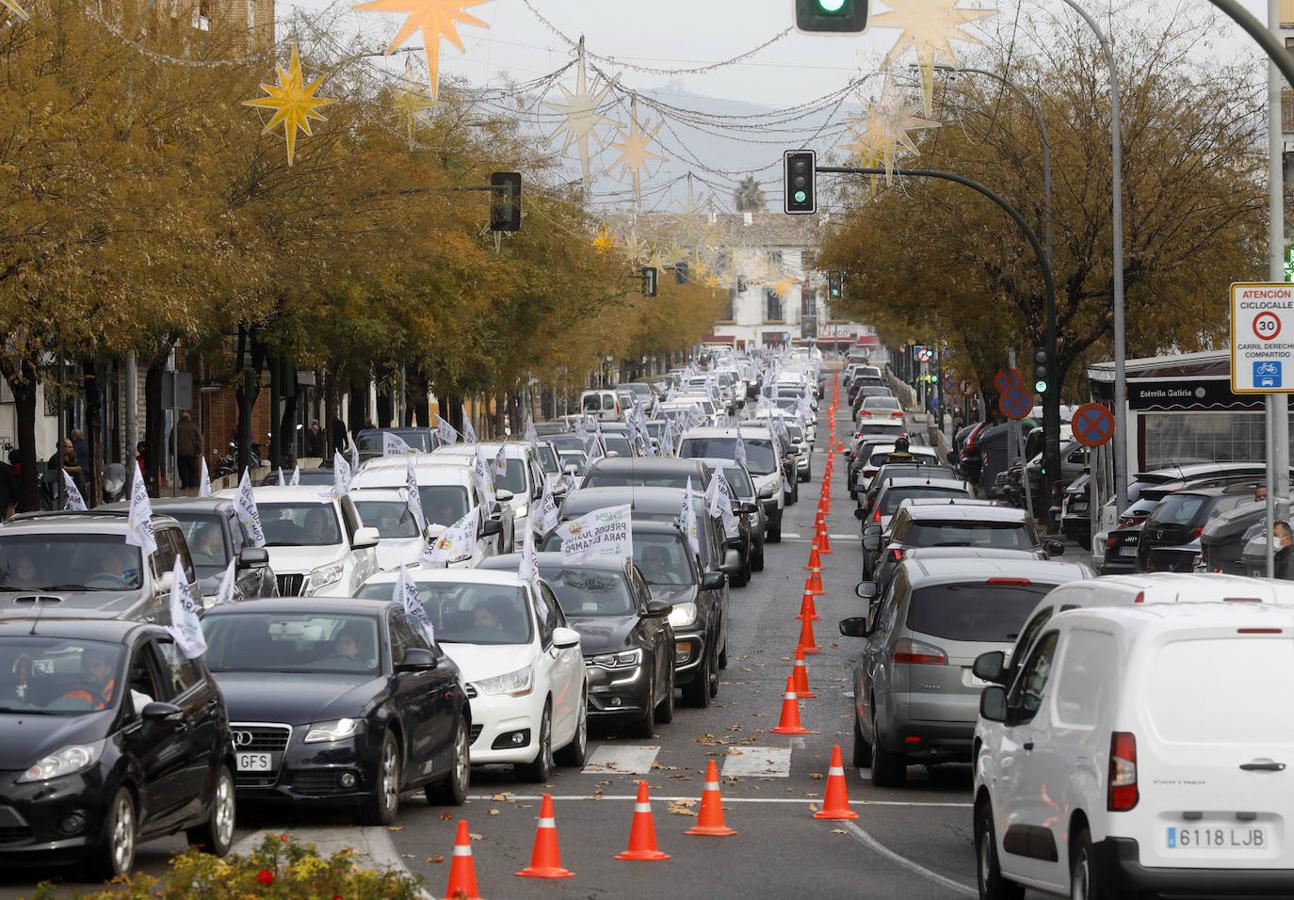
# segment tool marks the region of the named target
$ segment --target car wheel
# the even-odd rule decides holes
[[[987,801],[983,801],[976,807],[974,835],[976,852],[978,892],[981,900],[1023,900],[1025,893],[1023,887],[1003,877],[999,865],[991,806]]]
[[[807,468],[803,473],[798,476],[799,481],[803,483],[808,483],[811,479],[811,468]]]
[[[728,664],[728,657],[726,643],[726,639],[724,645],[719,654],[718,659],[718,669],[723,670],[727,668]]]
[[[554,767],[551,730],[551,706],[546,704],[541,721],[538,739],[538,751],[534,762],[514,765],[514,771],[521,780],[532,783],[540,783],[548,780]]]
[[[398,812],[400,799],[401,773],[400,751],[394,733],[388,730],[384,735],[372,795],[361,804],[359,819],[361,825],[376,826],[387,826],[394,823]]]
[[[738,572],[730,577],[730,583],[734,588],[746,586],[749,582],[750,578],[750,570],[748,558],[745,558],[742,567]]]
[[[889,752],[878,744],[872,747],[871,783],[877,787],[898,787],[903,785],[906,779],[907,759],[905,755]]]
[[[131,793],[124,787],[120,787],[108,808],[101,843],[90,858],[90,864],[95,876],[105,881],[130,872],[133,867],[137,833],[135,806]]]
[[[710,654],[707,652],[702,659],[692,681],[682,688],[683,700],[687,705],[698,708],[707,708],[710,701]]]
[[[459,806],[465,802],[470,785],[470,726],[466,716],[461,716],[457,726],[454,741],[454,755],[450,773],[440,782],[425,786],[424,793],[428,803],[435,805]]]
[[[766,542],[771,543],[779,543],[781,540],[781,536],[783,512],[779,510],[769,521],[766,538]]]
[[[645,712],[639,717],[632,721],[629,732],[632,737],[644,739],[649,739],[655,734],[656,714],[656,707],[655,690],[653,686],[651,695],[645,705]]]
[[[218,857],[227,855],[233,844],[235,825],[235,788],[234,779],[227,766],[222,765],[218,771],[207,819],[199,825],[186,831],[186,837],[189,844],[200,847],[206,852]]]
[[[674,713],[674,674],[671,660],[667,687],[664,698],[659,701],[656,711],[656,719],[658,723],[667,724],[673,721]]]
[[[854,715],[852,765],[857,768],[869,768],[872,764],[872,747],[863,736],[856,712]]]
[[[1071,841],[1070,886],[1070,900],[1106,900],[1111,894],[1096,880],[1092,866],[1093,849],[1089,830],[1085,827],[1080,829]]]
[[[718,666],[719,655],[715,653],[715,658],[709,670],[710,698],[713,699],[717,697],[719,688],[719,664]]]
[[[577,720],[576,730],[571,742],[555,754],[555,758],[558,764],[569,767],[583,767],[587,754],[587,736],[588,730],[587,695],[582,695],[580,710]]]
[[[756,572],[763,571],[765,567],[764,540],[761,539],[757,541],[751,564],[752,571]]]

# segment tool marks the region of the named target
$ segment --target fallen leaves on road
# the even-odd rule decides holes
[[[830,831],[834,834],[848,834],[848,830],[842,829],[837,828]]]
[[[696,800],[672,800],[667,802],[667,809],[668,813],[678,815],[689,816],[693,815],[693,808],[697,802]]]
[[[426,862],[429,864],[443,864],[446,858],[442,855],[435,855],[427,857]]]
[[[483,834],[473,833],[469,833],[471,839],[475,841],[479,841],[485,839]]]
[[[711,734],[706,733],[696,739],[696,743],[703,745],[714,745],[718,743],[718,740]]]
[[[500,811],[497,809],[490,809],[487,814],[491,816],[496,816],[500,814]]]
[[[809,777],[812,780],[823,780],[824,776],[823,774],[815,772],[810,774]]]
[[[391,832],[397,832],[403,830],[404,826],[388,826],[387,830]]]
[[[491,800],[498,802],[514,802],[507,793],[499,793],[492,796]]]
[[[440,819],[444,821],[448,821],[454,819],[454,813],[449,811],[445,811],[440,814]]]

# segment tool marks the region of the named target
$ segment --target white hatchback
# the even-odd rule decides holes
[[[523,780],[542,783],[549,778],[555,763],[582,767],[587,745],[587,680],[579,633],[569,628],[552,589],[540,581],[537,592],[511,572],[474,569],[411,569],[420,599],[433,624],[436,641],[460,668],[471,710],[471,763],[509,763]],[[355,595],[365,599],[392,599],[397,573],[382,573],[370,579]]]

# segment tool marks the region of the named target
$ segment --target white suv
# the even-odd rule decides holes
[[[981,695],[981,721],[1002,726],[984,734],[975,759],[974,820],[980,898],[1022,898],[1026,886],[1083,900],[1129,896],[1294,896],[1294,769],[1294,704],[1289,703],[1294,674],[1294,609],[1269,604],[1212,602],[1077,608],[1056,614],[1033,643],[1011,687],[988,686]]]

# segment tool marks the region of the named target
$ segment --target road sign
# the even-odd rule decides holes
[[[1009,419],[1020,420],[1028,416],[1033,406],[1032,396],[1021,390],[1011,390],[1000,394],[998,404],[1003,415]]]
[[[1294,393],[1294,372],[1286,366],[1294,366],[1294,285],[1275,283],[1236,283],[1231,286],[1231,389],[1235,394],[1258,393]]]
[[[994,383],[999,393],[1006,393],[1012,391],[1023,391],[1024,384],[1022,373],[1017,369],[1012,368],[1008,370],[999,370],[995,376]]]
[[[1088,403],[1080,406],[1074,411],[1071,422],[1074,438],[1086,447],[1096,447],[1104,445],[1112,439],[1114,431],[1114,421],[1111,411],[1103,405],[1095,403]]]

